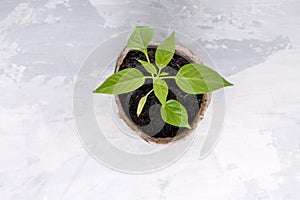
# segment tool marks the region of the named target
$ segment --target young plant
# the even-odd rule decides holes
[[[175,32],[172,32],[172,34],[158,46],[155,55],[155,63],[151,63],[148,54],[148,43],[153,39],[154,31],[149,27],[141,26],[137,26],[131,35],[128,41],[127,46],[129,49],[138,50],[144,53],[146,57],[146,61],[142,60],[137,60],[151,76],[145,76],[140,70],[133,68],[128,68],[120,71],[112,75],[103,82],[93,93],[113,94],[116,95],[130,92],[135,90],[142,86],[146,79],[152,79],[153,85],[153,89],[140,99],[136,113],[138,117],[141,113],[149,95],[153,92],[161,104],[162,105],[160,111],[162,119],[167,123],[175,126],[182,127],[191,128],[189,123],[187,111],[183,105],[178,100],[167,100],[168,93],[169,89],[165,79],[174,79],[179,88],[185,92],[191,94],[204,94],[224,87],[234,85],[227,81],[216,72],[203,64],[193,63],[187,64],[181,67],[176,75],[177,76],[169,76],[168,73],[163,71],[167,66],[173,57],[175,52]]]

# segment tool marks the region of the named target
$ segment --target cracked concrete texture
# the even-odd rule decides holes
[[[0,1],[0,158],[0,192],[1,200],[38,199],[44,200],[69,199],[180,199],[184,198],[195,199],[203,198],[208,199],[299,199],[300,171],[299,100],[298,77],[299,71],[300,25],[298,21],[300,5],[298,0],[249,0],[245,1],[231,0],[170,1],[164,0],[139,1],[127,0],[45,0],[39,1],[30,0]],[[211,56],[221,73],[237,85],[227,92],[228,102],[228,112],[222,138],[215,150],[209,157],[202,161],[198,161],[199,149],[193,145],[185,156],[168,168],[156,173],[137,176],[119,173],[100,165],[83,149],[76,135],[72,109],[72,99],[74,82],[81,64],[91,50],[98,44],[121,32],[133,29],[137,25],[146,25],[173,29],[190,37],[201,45]]]

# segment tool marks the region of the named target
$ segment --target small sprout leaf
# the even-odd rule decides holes
[[[139,117],[142,111],[147,100],[148,95],[147,95],[143,97],[142,97],[139,102],[137,110],[137,116]]]
[[[186,127],[190,129],[191,129],[191,125],[190,127],[188,120],[188,116],[187,112],[185,108],[179,101],[173,100],[168,100],[166,103],[166,105],[161,107],[161,110],[160,110],[162,118],[165,122],[174,126],[182,127]]]
[[[142,65],[146,70],[148,72],[151,74],[157,74],[157,71],[154,65],[145,61],[141,60],[138,60],[138,62],[142,64]]]
[[[138,50],[142,52],[147,56],[147,50],[149,42],[152,40],[154,33],[153,29],[149,27],[145,26],[137,26],[129,38],[128,42],[127,43],[127,47],[133,50]]]
[[[172,34],[158,46],[158,47],[155,54],[155,62],[157,66],[160,70],[167,66],[168,64],[171,60],[172,59],[175,52],[175,32],[172,32]]]
[[[121,94],[130,92],[137,89],[144,84],[145,80],[145,78],[141,71],[138,70],[133,68],[129,68],[122,70],[112,75],[103,82],[94,92],[94,93],[113,94]]]
[[[166,72],[161,72],[160,76],[166,76],[170,74]]]
[[[165,106],[168,93],[168,87],[167,83],[163,80],[159,78],[155,80],[153,84],[154,93],[155,95],[159,100],[163,107],[164,106]]]
[[[215,71],[206,66],[202,64],[198,64],[194,63],[195,64],[187,64],[180,68],[175,79],[176,83],[184,92],[192,94],[201,94],[210,92],[224,87],[230,86],[234,85],[227,81]]]

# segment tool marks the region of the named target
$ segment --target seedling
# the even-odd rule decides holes
[[[111,94],[115,95],[127,93],[135,90],[142,86],[146,79],[152,79],[153,89],[140,99],[136,113],[138,117],[142,112],[148,96],[153,92],[161,104],[160,115],[165,122],[174,126],[181,127],[191,128],[189,123],[187,111],[183,105],[178,100],[167,100],[169,89],[165,79],[174,79],[179,88],[183,91],[190,94],[202,94],[211,92],[227,86],[231,86],[234,85],[227,81],[215,71],[202,64],[196,63],[190,63],[185,65],[180,68],[176,76],[171,76],[166,72],[164,70],[173,57],[175,52],[175,32],[172,32],[170,36],[159,45],[155,53],[155,63],[151,63],[148,54],[148,46],[153,37],[154,33],[153,28],[142,26],[137,26],[131,35],[127,43],[127,47],[132,50],[137,50],[142,52],[146,55],[146,60],[137,60],[145,69],[149,74],[149,76],[145,76],[140,70],[133,68],[128,68],[120,71],[112,75],[103,82],[94,92],[95,93]]]

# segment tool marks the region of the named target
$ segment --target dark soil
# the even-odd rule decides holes
[[[155,96],[153,91],[148,97],[147,101],[139,118],[136,113],[138,104],[140,99],[144,96],[153,88],[151,79],[147,79],[144,85],[132,92],[124,94],[118,95],[125,113],[129,118],[133,122],[138,126],[138,128],[148,135],[157,138],[174,137],[187,128],[173,126],[164,122],[160,115],[160,109],[161,105],[159,101]],[[169,89],[169,93],[167,99],[175,99],[180,101],[184,106],[188,113],[189,121],[190,125],[194,120],[198,113],[200,108],[203,95],[196,95],[188,94],[179,89],[174,80],[170,79],[165,79],[168,85]],[[141,51],[131,50],[126,56],[123,61],[120,67],[120,71],[127,68],[136,68],[142,71],[144,75],[149,76],[149,73],[145,71],[138,61],[140,59],[146,61],[146,57]],[[176,53],[168,65],[163,71],[168,72],[172,76],[176,75],[177,71],[185,64],[191,63],[188,59],[181,56]],[[148,53],[151,63],[155,64],[154,58],[156,47],[148,47]]]

